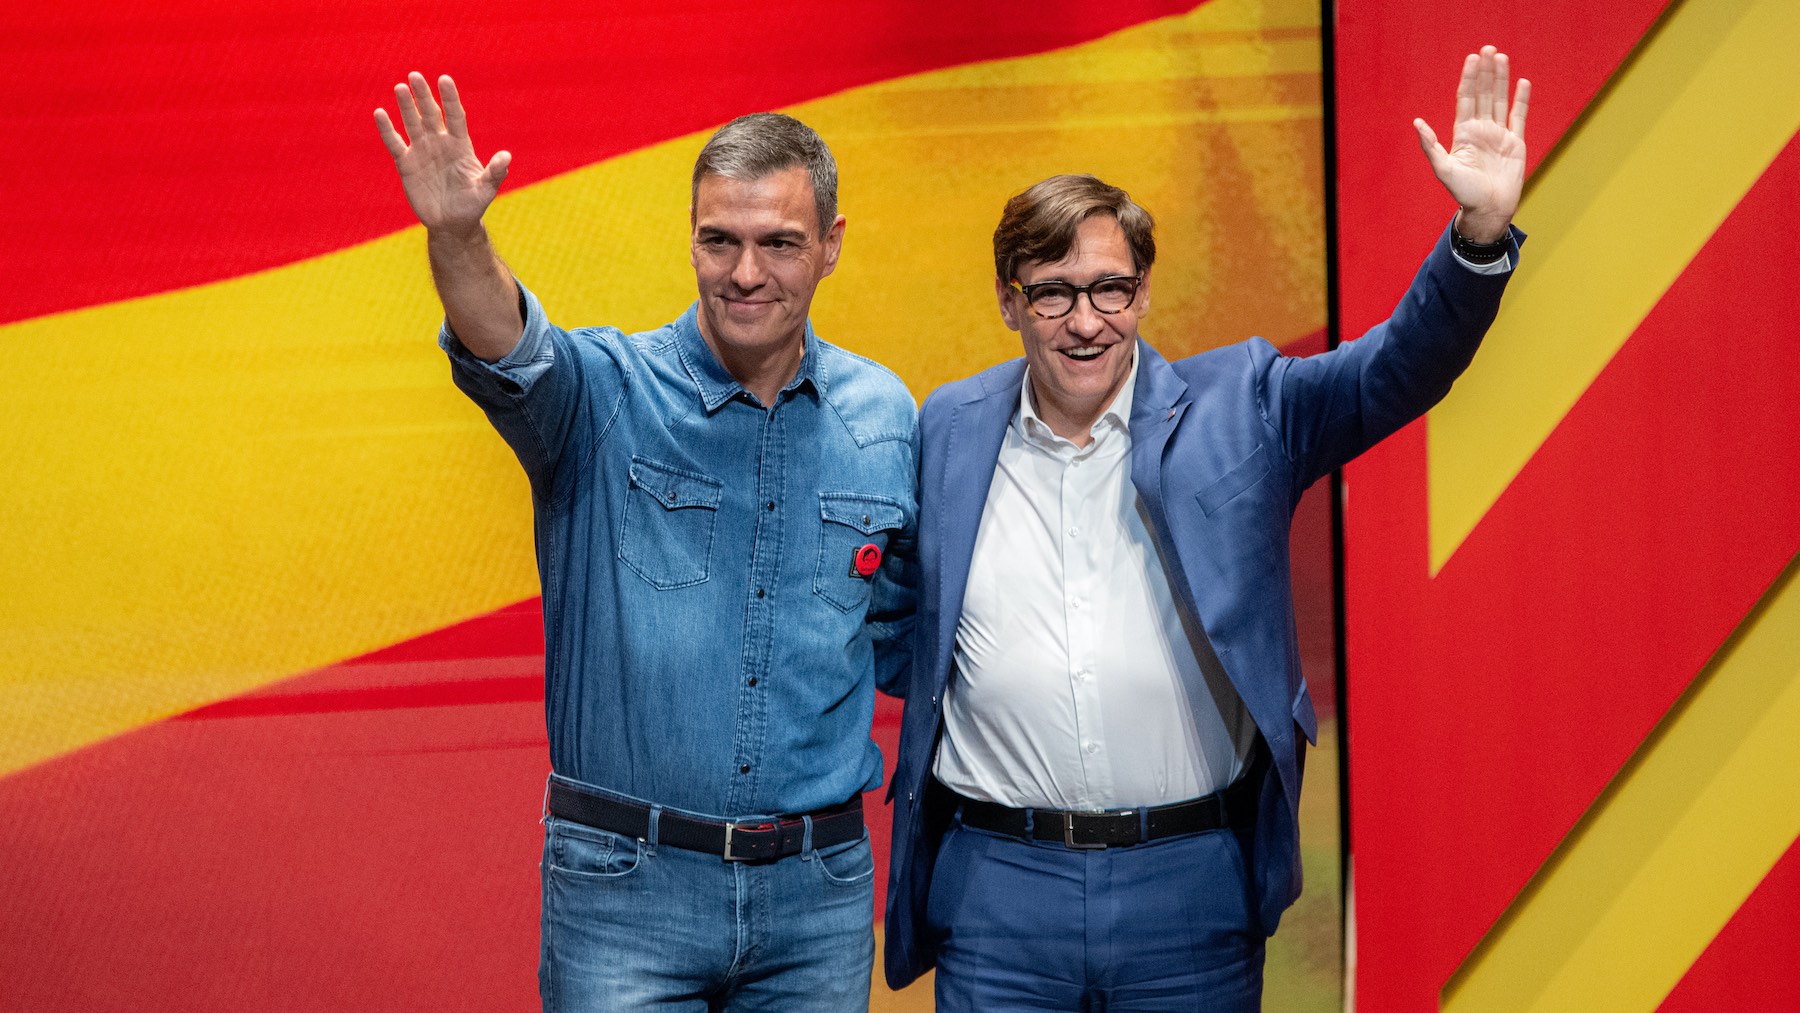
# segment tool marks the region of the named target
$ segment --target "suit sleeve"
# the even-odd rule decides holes
[[[1323,354],[1302,358],[1273,357],[1258,392],[1266,421],[1276,429],[1304,487],[1336,469],[1429,410],[1447,394],[1456,378],[1466,369],[1496,315],[1511,272],[1482,274],[1458,260],[1451,251],[1447,227],[1391,316],[1360,337]],[[1508,261],[1515,264],[1524,234],[1513,227]]]
[[[905,698],[911,671],[919,582],[918,535],[918,496],[915,490],[913,509],[908,514],[903,528],[891,538],[880,569],[875,576],[867,619],[873,629],[876,685],[880,691],[896,697]],[[907,443],[916,487],[919,458],[919,431],[916,418]]]

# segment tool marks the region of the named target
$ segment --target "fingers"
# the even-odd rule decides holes
[[[1510,132],[1521,138],[1524,137],[1527,114],[1530,97],[1530,80],[1521,78],[1517,83],[1514,93],[1509,126]]]
[[[443,124],[442,112],[433,97],[429,86],[422,74],[416,71],[409,74],[408,83],[420,116],[427,128],[436,130],[441,128]]]
[[[450,76],[446,74],[440,76],[438,80],[439,92],[442,102],[445,125],[449,132],[454,136],[467,139],[468,135],[466,115],[454,82]]]
[[[402,83],[395,86],[395,96],[408,139],[416,142],[423,128],[420,113],[408,84]]]
[[[1476,114],[1477,74],[1479,59],[1475,54],[1470,54],[1465,59],[1456,94],[1456,103],[1455,122],[1463,122],[1473,118]]]
[[[484,180],[497,190],[507,175],[512,157],[508,151],[499,151],[491,158],[484,171]]]
[[[392,157],[397,159],[403,156],[407,147],[405,141],[401,138],[388,115],[385,109],[378,108],[374,112],[375,121],[383,143]]]
[[[1413,125],[1417,133],[1421,148],[1435,171],[1439,168],[1441,160],[1447,158],[1448,154],[1439,142],[1432,128],[1422,119],[1415,118]]]
[[[1496,124],[1505,126],[1507,110],[1507,99],[1509,88],[1509,59],[1506,54],[1496,52],[1493,57],[1494,79],[1492,94],[1493,118]]]
[[[1478,119],[1491,120],[1495,118],[1494,110],[1495,50],[1493,46],[1484,46],[1477,57],[1475,114]]]

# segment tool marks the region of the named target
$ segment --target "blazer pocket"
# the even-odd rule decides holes
[[[1260,444],[1251,455],[1223,475],[1200,490],[1196,496],[1203,513],[1209,517],[1228,502],[1259,483],[1269,473],[1270,467],[1264,448]]]

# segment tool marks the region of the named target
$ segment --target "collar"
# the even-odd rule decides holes
[[[1133,407],[1138,374],[1143,359],[1141,347],[1135,347],[1133,364],[1119,392],[1089,430],[1097,443],[1110,428],[1129,433],[1131,412]],[[1038,443],[1059,441],[1072,443],[1055,434],[1036,412],[1031,391],[1030,370],[1028,365],[1022,378],[1018,409],[1015,415],[1014,423],[1026,439]]]
[[[743,385],[724,368],[707,344],[698,326],[698,304],[696,300],[674,324],[677,352],[708,414],[713,413],[744,390]],[[794,377],[782,389],[781,394],[810,387],[823,399],[826,389],[826,380],[817,350],[819,342],[808,319],[805,329],[803,357]]]

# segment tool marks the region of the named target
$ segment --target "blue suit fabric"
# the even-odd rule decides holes
[[[1317,720],[1301,671],[1290,582],[1289,526],[1306,488],[1432,408],[1469,363],[1497,310],[1510,273],[1481,274],[1461,264],[1451,252],[1447,228],[1388,321],[1328,352],[1304,358],[1285,357],[1259,337],[1169,363],[1140,337],[1135,351],[1141,357],[1131,416],[1131,479],[1148,513],[1178,603],[1201,627],[1251,716],[1272,761],[1260,791],[1249,851],[1256,927],[1270,934],[1302,888],[1297,819],[1305,746],[1316,739]],[[943,723],[942,702],[953,671],[953,648],[976,537],[1005,431],[1017,408],[1026,362],[1019,358],[944,386],[927,398],[920,417],[919,609],[895,777],[889,792],[895,803],[885,946],[885,972],[890,985],[899,989],[935,965],[924,917],[933,865],[948,814],[928,811],[926,790]],[[1514,229],[1512,263],[1524,236]]]

